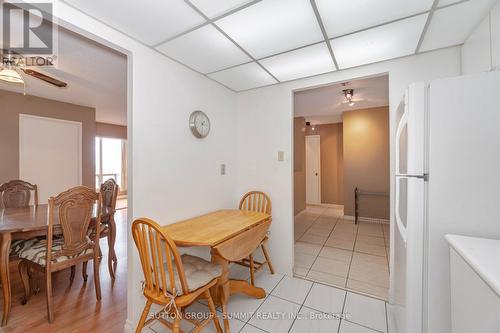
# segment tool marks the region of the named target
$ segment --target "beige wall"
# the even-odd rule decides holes
[[[127,139],[127,127],[125,126],[96,122],[96,136],[100,137],[111,138],[123,139]]]
[[[93,188],[95,183],[94,154],[94,144],[96,127],[95,118],[95,109],[47,99],[0,90],[0,154],[1,158],[0,167],[0,183],[19,177],[19,114],[26,114],[82,122],[82,184]]]
[[[305,187],[305,117],[298,117],[294,119],[294,213],[295,215],[304,210],[306,206]]]
[[[313,132],[311,128],[307,126],[306,135],[320,135],[321,172],[321,203],[343,205],[343,126],[341,122],[332,124],[316,125]]]
[[[382,107],[350,111],[343,114],[343,131],[344,185],[344,214],[354,216],[354,191],[355,187],[368,191],[389,192],[390,185],[389,156],[389,126],[388,107]],[[378,218],[389,219],[389,198],[373,197],[361,197],[360,202],[360,216]]]

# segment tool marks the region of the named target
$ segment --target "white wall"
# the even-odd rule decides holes
[[[391,148],[391,155],[393,151],[392,137],[394,126],[394,116],[396,108],[408,84],[413,82],[460,75],[460,47],[455,47],[428,53],[360,67],[239,93],[237,97],[238,116],[237,131],[238,135],[237,184],[238,193],[242,193],[253,187],[261,188],[270,194],[273,204],[273,223],[271,227],[270,247],[273,261],[278,271],[291,273],[293,266],[293,155],[292,133],[293,129],[293,100],[292,95],[294,90],[384,73],[389,73]],[[277,162],[277,153],[280,149],[285,152],[286,160],[282,162]],[[393,167],[391,159],[391,189],[395,188],[392,182]],[[393,209],[391,204],[391,218]]]
[[[83,33],[98,36],[103,43],[111,43],[129,52],[129,110],[128,114],[129,160],[129,222],[138,217],[145,216],[155,219],[162,225],[219,208],[234,206],[235,160],[236,142],[235,137],[236,107],[236,94],[220,85],[174,62],[136,41],[118,32],[59,1],[56,5],[56,15],[63,20],[63,25]],[[134,329],[145,303],[141,291],[143,275],[132,240],[129,236],[127,258],[120,258],[119,265],[128,265],[128,315],[126,331]],[[194,138],[188,127],[189,113],[197,109],[205,111],[211,119],[212,131],[204,141]],[[227,176],[219,175],[221,162],[227,164]]]
[[[462,47],[462,70],[463,74],[469,74],[486,71],[493,69],[500,69],[500,0],[471,34]]]

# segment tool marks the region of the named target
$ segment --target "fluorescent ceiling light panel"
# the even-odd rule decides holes
[[[220,27],[233,39],[254,57],[259,58],[290,50],[299,47],[321,41],[323,37],[318,23],[309,0],[266,0],[257,3],[233,14],[214,22]]]
[[[422,44],[420,51],[425,51],[462,44],[468,37],[479,23],[487,14],[490,9],[496,0],[483,0],[481,1],[469,1],[456,5],[436,10],[434,13]]]
[[[286,81],[309,76],[330,72],[335,70],[335,66],[325,43],[318,44],[296,50],[268,58],[259,61],[260,63],[276,77],[279,81]]]
[[[64,0],[83,12],[109,25],[114,28],[131,36],[148,45],[154,45],[205,22],[202,16],[200,15],[182,0],[148,0],[134,1],[112,0]]]
[[[423,14],[411,18],[367,30],[357,33],[344,36],[330,41],[335,56],[340,68],[348,68],[376,62],[413,54],[417,46],[419,39],[424,27],[428,14]]]
[[[213,18],[224,14],[230,11],[238,8],[250,2],[250,0],[191,0],[191,3],[194,5],[206,15],[210,18]]]
[[[333,38],[381,24],[430,10],[434,0],[413,0],[409,1],[395,0],[352,0],[346,1],[324,0],[316,0],[317,6],[329,38]]]
[[[252,62],[253,63],[246,64],[222,71],[210,74],[208,76],[213,79],[236,91],[240,91],[277,83],[273,78],[256,63]]]
[[[251,61],[247,55],[215,28],[211,25],[207,25],[198,29],[158,46],[157,49],[163,53],[173,58],[202,73],[207,73]]]

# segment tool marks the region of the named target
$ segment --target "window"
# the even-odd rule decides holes
[[[126,191],[126,140],[96,137],[95,144],[96,188],[100,188],[101,184],[107,180],[113,178],[120,187],[120,193],[124,194]]]

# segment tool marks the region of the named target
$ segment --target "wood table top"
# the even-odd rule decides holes
[[[12,208],[0,209],[0,233],[7,232],[13,233],[18,232],[24,232],[40,230],[46,230],[48,223],[48,204],[41,204],[41,205],[18,208]],[[103,208],[102,217],[111,214],[106,207]],[[54,224],[59,224],[57,214],[55,214]],[[96,217],[96,209],[97,205],[94,205],[93,217]]]
[[[246,230],[271,218],[269,214],[251,211],[234,209],[232,210],[220,210],[196,217],[168,225],[162,226],[162,230],[180,246],[214,246],[237,235]]]

